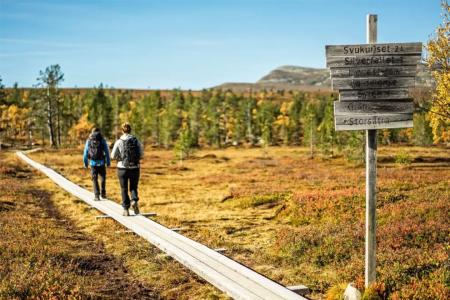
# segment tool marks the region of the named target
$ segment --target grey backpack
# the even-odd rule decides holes
[[[127,139],[123,141],[123,147],[122,162],[125,167],[136,167],[139,165],[139,161],[141,156],[140,150],[139,143],[136,137],[132,136]]]

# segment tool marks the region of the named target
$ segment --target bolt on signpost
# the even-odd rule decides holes
[[[404,128],[413,127],[413,115],[414,107],[413,102],[409,95],[409,88],[414,86],[417,66],[421,57],[422,43],[399,43],[377,44],[377,15],[367,15],[367,44],[353,45],[334,45],[326,46],[327,65],[330,69],[333,89],[339,91],[339,101],[334,103],[335,131],[346,130],[366,130],[366,209],[365,252],[365,286],[367,287],[376,280],[376,223],[377,129],[388,128]]]

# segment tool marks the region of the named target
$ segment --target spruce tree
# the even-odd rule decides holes
[[[324,154],[334,156],[334,148],[336,141],[336,134],[334,128],[334,115],[333,100],[331,97],[327,102],[324,110],[323,117],[319,125],[318,129],[318,133],[320,141],[320,146]]]
[[[100,84],[99,87],[94,90],[91,100],[89,104],[88,118],[91,123],[95,124],[101,129],[102,133],[105,137],[111,136],[114,121],[114,117],[112,113],[113,109],[112,103],[111,99],[107,96],[102,84]]]
[[[305,100],[304,93],[296,93],[293,96],[292,106],[290,104],[288,118],[289,116],[289,131],[288,135],[290,140],[290,144],[299,145],[301,142],[302,133],[301,118],[302,107],[303,107]]]

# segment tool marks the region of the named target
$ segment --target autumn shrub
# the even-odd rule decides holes
[[[344,283],[340,283],[342,284],[338,284],[331,287],[326,293],[325,299],[328,300],[345,300],[344,297],[344,293],[347,285]]]
[[[239,200],[239,207],[244,208],[252,207],[256,207],[267,204],[277,204],[285,200],[288,194],[284,193],[275,193],[273,194],[265,194],[259,195],[257,194],[253,196],[247,197],[243,197],[243,198]]]
[[[407,152],[399,152],[399,153],[395,155],[395,162],[399,164],[410,164],[412,162],[412,158],[410,156]]]

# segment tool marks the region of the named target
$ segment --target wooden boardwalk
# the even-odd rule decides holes
[[[63,189],[120,223],[154,245],[221,290],[235,299],[265,299],[269,300],[284,299],[306,299],[278,283],[211,249],[149,219],[140,215],[122,216],[122,206],[110,200],[94,201],[94,194],[75,184],[53,170],[32,160],[21,152],[17,152],[17,156],[30,165],[43,173]]]

